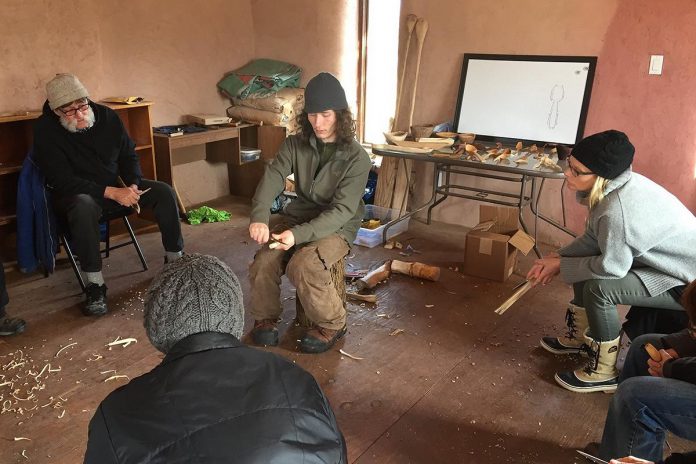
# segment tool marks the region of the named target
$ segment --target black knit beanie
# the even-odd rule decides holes
[[[317,113],[329,110],[340,110],[348,108],[345,92],[339,81],[331,73],[322,72],[311,79],[308,83],[305,90],[305,102],[304,111],[309,114],[313,113]]]
[[[629,168],[632,163],[635,150],[625,133],[615,130],[608,130],[587,137],[578,142],[573,149],[571,155],[590,170],[594,174],[607,179],[613,179]]]

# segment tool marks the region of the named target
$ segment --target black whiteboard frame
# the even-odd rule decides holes
[[[589,63],[589,67],[587,76],[575,142],[576,143],[583,137],[596,68],[597,56],[563,56],[541,55],[520,55],[498,54],[476,54],[466,53],[464,55],[458,96],[455,110],[454,125],[454,131],[458,130],[462,101],[466,83],[466,79],[469,62],[471,60],[521,61],[560,62],[571,62]],[[477,139],[488,141],[493,141],[505,143],[515,142],[519,139],[513,139],[484,134],[477,134]],[[545,144],[549,141],[529,140],[524,140],[525,142],[530,143]]]

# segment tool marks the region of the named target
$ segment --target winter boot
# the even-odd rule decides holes
[[[617,389],[619,373],[616,367],[619,349],[620,337],[605,342],[597,341],[587,336],[585,336],[589,360],[584,368],[571,371],[556,373],[555,380],[561,386],[571,391],[583,393],[596,391],[613,392]]]
[[[580,307],[570,303],[566,313],[567,334],[562,337],[543,337],[540,342],[541,347],[554,354],[576,354],[583,353],[584,339],[585,332],[589,325],[585,308]]]

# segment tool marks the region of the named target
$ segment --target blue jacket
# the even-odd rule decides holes
[[[50,193],[45,186],[45,178],[34,161],[31,149],[25,159],[19,176],[17,198],[17,252],[20,271],[27,273],[33,272],[41,265],[46,273],[52,273],[55,267],[55,257],[58,245],[56,225],[56,220],[50,200]]]

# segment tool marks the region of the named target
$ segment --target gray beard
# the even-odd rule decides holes
[[[95,116],[93,111],[91,107],[89,107],[85,119],[87,122],[87,126],[83,128],[78,129],[77,126],[78,121],[74,119],[69,119],[63,115],[59,118],[62,126],[68,131],[72,133],[83,132],[88,130],[94,125],[95,121]]]

